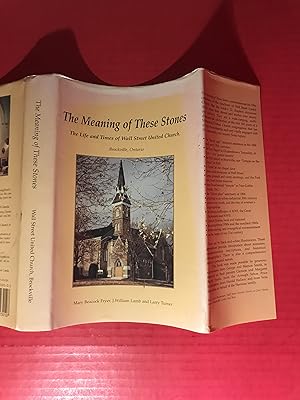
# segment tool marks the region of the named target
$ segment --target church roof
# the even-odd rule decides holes
[[[103,238],[114,235],[114,229],[112,225],[112,223],[110,223],[110,224],[104,227],[79,232],[76,238],[76,239],[80,240],[89,239],[100,237],[103,239]]]
[[[112,238],[114,239],[118,237],[118,236],[114,234],[114,229],[112,225],[112,223],[110,223],[110,224],[104,227],[83,231],[78,233],[76,239],[80,240],[91,239],[100,237],[103,239],[107,237]],[[141,241],[146,244],[146,247],[151,250],[155,250],[157,244],[156,240],[152,239],[148,237],[145,243],[140,233],[139,229],[135,228],[130,228],[131,234],[131,239],[134,241]]]

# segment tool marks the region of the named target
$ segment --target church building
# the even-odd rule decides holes
[[[171,248],[161,230],[151,235],[145,235],[140,229],[131,227],[131,202],[127,193],[127,189],[125,185],[125,179],[122,161],[120,161],[118,179],[115,194],[112,203],[112,220],[110,224],[104,227],[94,229],[81,232],[76,239],[78,250],[81,255],[75,269],[77,268],[74,280],[86,279],[125,280],[137,281],[142,280],[157,281],[161,281],[172,285],[173,279],[173,256]]]

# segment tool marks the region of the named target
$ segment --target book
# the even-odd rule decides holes
[[[160,324],[206,333],[235,324],[276,318],[275,302],[259,87],[219,76],[204,69],[197,69],[179,79],[155,85],[123,88],[83,83],[57,74],[34,76],[0,86],[0,325],[19,330],[42,331],[81,323],[120,321]]]

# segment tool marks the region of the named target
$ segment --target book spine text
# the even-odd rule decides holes
[[[17,305],[17,330],[46,330],[51,329],[51,304],[52,282],[53,238],[54,214],[55,184],[56,123],[56,114],[58,99],[58,78],[54,76],[44,76],[29,77],[26,82],[23,155],[23,167],[21,197],[21,206],[22,210],[19,264],[18,298]]]

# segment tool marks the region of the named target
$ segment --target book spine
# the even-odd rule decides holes
[[[202,261],[205,267],[204,269],[205,275],[204,281],[202,285],[204,286],[202,295],[201,296],[201,306],[203,309],[204,318],[203,318],[205,322],[202,328],[201,333],[210,333],[211,331],[209,317],[209,297],[208,254],[208,208],[207,199],[208,195],[207,190],[207,158],[206,137],[205,122],[206,118],[205,97],[205,90],[206,90],[204,77],[205,71],[204,69],[200,69],[201,77],[201,103],[200,107],[201,113],[201,129],[200,142],[199,147],[203,153],[202,163],[204,163],[200,165],[200,171],[203,171],[204,188],[200,198],[203,203],[204,207],[200,207],[203,211],[199,211],[203,222],[202,230],[206,232],[201,232],[201,237],[203,233],[205,245],[205,252],[202,256]]]
[[[21,208],[22,212],[21,223],[19,262],[18,290],[17,307],[17,329],[30,331],[51,329],[52,277],[52,269],[54,230],[55,182],[56,134],[56,128],[58,97],[58,77],[50,75],[28,77],[26,81],[25,96],[24,131],[21,200]]]

